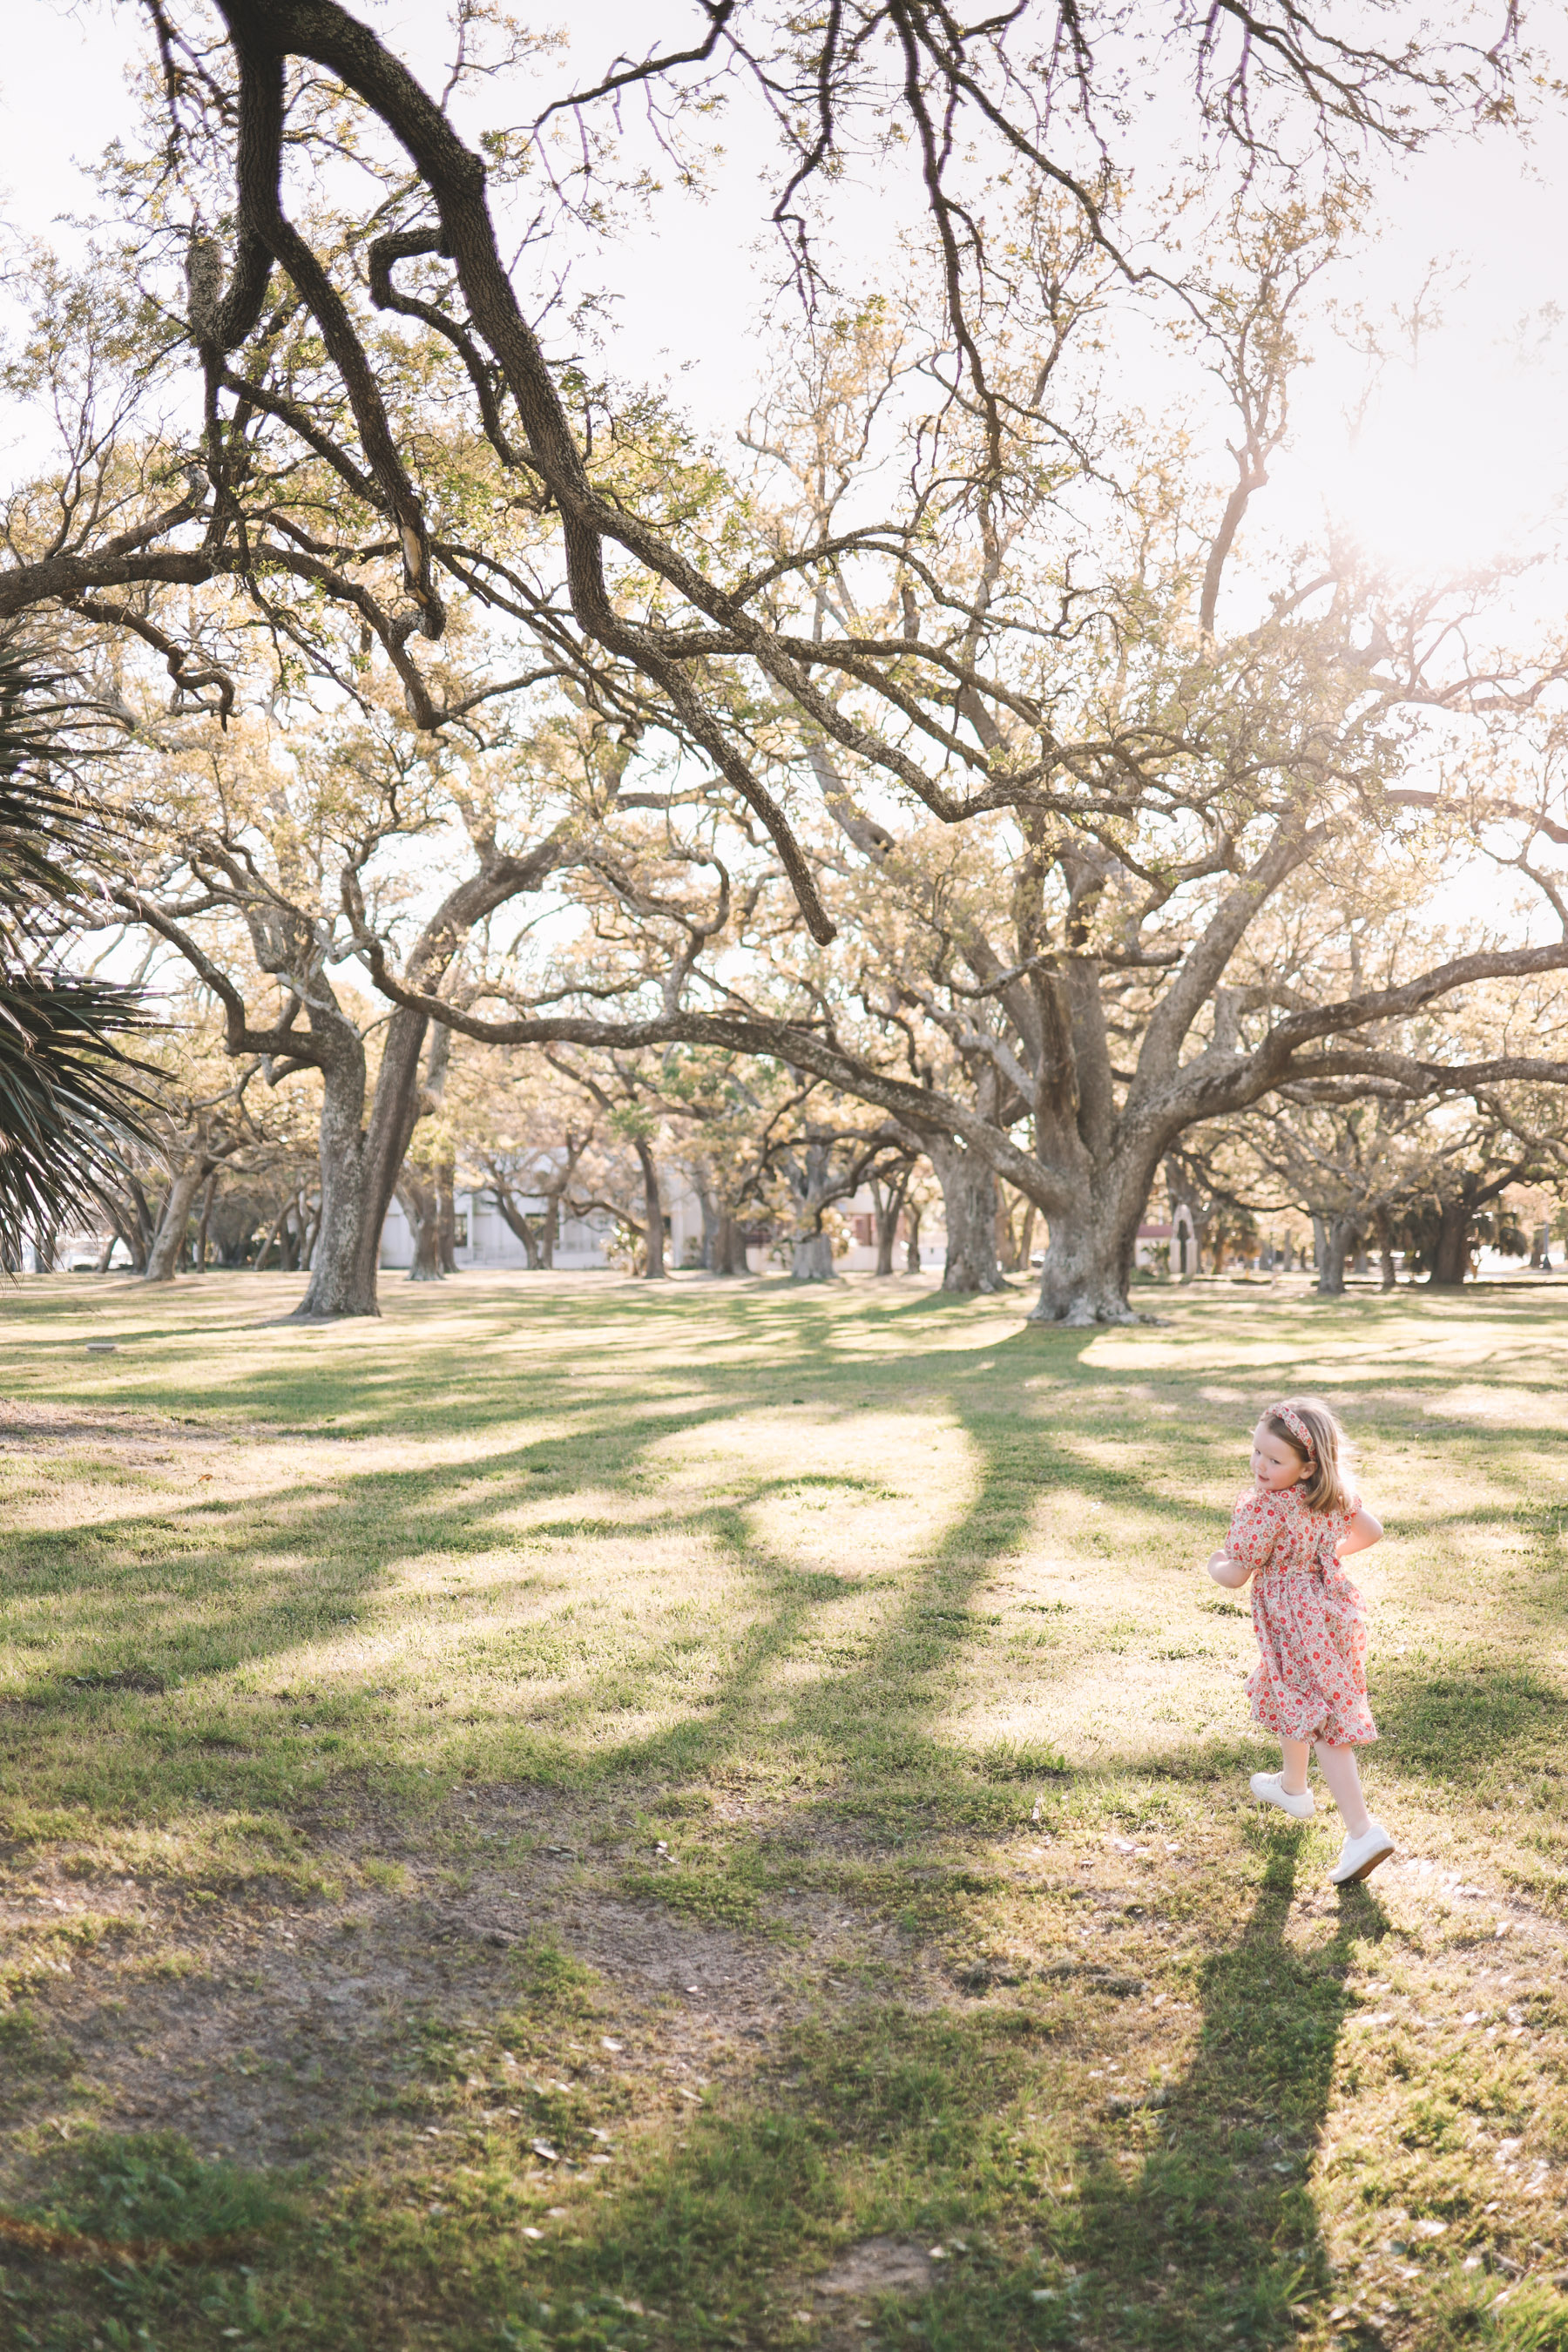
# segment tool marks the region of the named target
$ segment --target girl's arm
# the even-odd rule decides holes
[[[1382,1525],[1373,1515],[1363,1507],[1359,1507],[1349,1520],[1347,1531],[1335,1547],[1341,1557],[1369,1548],[1380,1539],[1384,1531]]]
[[[1212,1553],[1206,1564],[1208,1573],[1215,1582],[1228,1589],[1238,1589],[1246,1583],[1252,1573],[1252,1570],[1233,1559],[1223,1546]]]

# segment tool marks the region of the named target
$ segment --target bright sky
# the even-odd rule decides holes
[[[1434,264],[1440,271],[1439,321],[1427,327],[1412,354],[1389,365],[1357,435],[1348,421],[1365,386],[1366,362],[1348,348],[1328,355],[1300,388],[1295,450],[1277,472],[1273,520],[1288,531],[1310,523],[1326,499],[1378,550],[1418,562],[1463,562],[1516,537],[1568,494],[1568,435],[1563,428],[1568,361],[1568,109],[1527,147],[1502,133],[1435,149],[1382,177],[1378,211],[1360,262],[1339,279],[1341,302],[1383,319],[1409,307]],[[634,230],[611,250],[606,269],[619,297],[605,358],[622,378],[671,377],[699,425],[726,439],[744,415],[752,382],[758,242],[766,211],[755,165],[749,154],[731,156],[707,199],[668,194],[651,226]],[[128,59],[144,52],[141,14],[128,0],[8,0],[0,102],[1,215],[10,230],[47,236],[58,214],[87,208],[91,192],[79,169],[124,121],[122,77]],[[573,0],[571,51],[584,73],[626,47],[685,33],[692,17],[680,0]],[[429,0],[383,0],[368,8],[380,31],[429,75],[443,13]],[[23,417],[0,417],[4,470],[25,460],[35,436]],[[865,188],[849,197],[850,219],[876,216],[879,192]],[[513,120],[531,110],[496,97],[497,116]],[[535,21],[556,22],[556,8],[546,5]]]

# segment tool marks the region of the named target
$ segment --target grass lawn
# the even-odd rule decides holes
[[[123,1278],[29,1280],[0,1304],[5,1573],[0,1660],[0,2346],[465,2352],[471,2347],[1152,2347],[1175,2352],[1271,2345],[1568,2347],[1567,1286],[1315,1301],[1288,1285],[1151,1293],[1163,1321],[1103,1333],[1026,1328],[1024,1298],[947,1301],[923,1285],[466,1276],[437,1288],[387,1279],[380,1323],[291,1330],[292,1277],[210,1276],[150,1294]],[[1388,1540],[1353,1569],[1373,1605],[1371,1798],[1402,1850],[1363,1889],[1328,1887],[1338,1823],[1258,1817],[1246,1775],[1270,1756],[1247,1717],[1249,1616],[1201,1572],[1243,1479],[1256,1407],[1286,1387],[1325,1391],[1350,1423]]]

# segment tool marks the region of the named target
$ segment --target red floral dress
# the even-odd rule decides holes
[[[1325,1741],[1335,1747],[1370,1744],[1378,1737],[1367,1700],[1365,1618],[1361,1595],[1338,1562],[1334,1550],[1360,1504],[1353,1497],[1346,1513],[1310,1511],[1295,1486],[1270,1493],[1254,1489],[1237,1500],[1225,1547],[1231,1559],[1252,1571],[1252,1611],[1261,1659],[1246,1685],[1255,1718],[1282,1738]]]

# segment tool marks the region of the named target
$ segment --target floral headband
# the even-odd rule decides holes
[[[1304,1421],[1289,1403],[1281,1402],[1271,1409],[1269,1417],[1282,1422],[1304,1451],[1309,1462],[1315,1461],[1316,1448]]]

